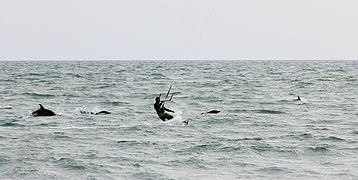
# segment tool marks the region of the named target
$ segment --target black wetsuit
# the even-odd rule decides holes
[[[171,119],[174,117],[171,115],[164,112],[166,111],[171,112],[175,112],[171,110],[164,107],[163,105],[163,101],[156,101],[155,105],[154,103],[154,108],[156,111],[159,117],[162,121],[165,121],[167,119]]]

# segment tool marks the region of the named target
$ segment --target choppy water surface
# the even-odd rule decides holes
[[[7,179],[241,179],[358,179],[358,61],[219,61],[164,61],[98,62],[0,62],[0,179]],[[154,98],[160,93],[164,94],[172,83],[173,101],[165,105],[177,112],[176,119],[168,123],[162,123],[158,118],[153,108]],[[59,115],[52,117],[30,117],[30,113],[38,108],[39,102]],[[81,114],[79,110],[94,111],[106,110],[113,113],[109,115],[99,115]],[[218,115],[200,114],[211,109],[222,110]],[[180,123],[184,120],[189,120],[189,126],[184,126]],[[294,101],[298,94],[303,101]]]

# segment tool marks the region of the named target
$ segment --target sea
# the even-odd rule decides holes
[[[0,61],[0,179],[171,179],[175,180],[224,179],[358,179],[358,61],[153,61]],[[164,122],[160,120],[153,106],[158,95],[163,99],[173,96],[170,101],[165,102],[165,107],[175,111],[174,119]],[[30,113],[40,108],[39,104],[56,113],[54,117],[32,117]],[[105,110],[112,113],[98,115],[90,114]],[[219,110],[217,114],[205,113],[211,110]]]

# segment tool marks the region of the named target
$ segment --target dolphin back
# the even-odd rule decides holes
[[[37,110],[31,113],[31,115],[35,117],[36,116],[52,116],[56,115],[53,111],[46,109],[41,105],[40,104],[40,109]]]
[[[212,114],[216,114],[220,112],[219,110],[211,110],[206,113]]]
[[[106,114],[111,114],[111,112],[105,111],[101,111],[96,113],[95,114],[95,115]]]

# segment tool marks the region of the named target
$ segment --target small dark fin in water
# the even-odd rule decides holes
[[[40,109],[44,110],[42,109],[46,109],[40,104],[39,103]]]
[[[298,95],[296,100],[295,98],[295,101],[301,101],[300,95],[299,97]]]
[[[80,110],[80,113],[83,114],[93,114],[93,112],[88,111],[84,110]]]
[[[95,114],[95,115],[106,114],[111,114],[111,112],[105,111],[101,111],[96,113]]]
[[[186,120],[181,123],[185,126],[186,125],[188,125],[189,121],[187,120]]]
[[[206,113],[209,114],[217,114],[221,112],[222,111],[216,110],[211,110],[207,112]],[[201,114],[205,114],[205,113],[201,113]]]

